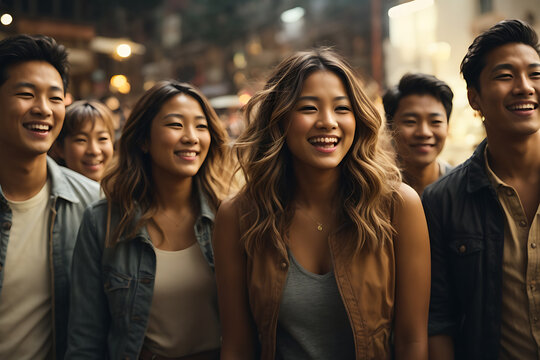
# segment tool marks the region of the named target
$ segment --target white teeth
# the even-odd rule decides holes
[[[337,144],[338,140],[337,138],[333,137],[313,137],[315,138],[310,138],[308,141],[312,144]]]
[[[45,124],[28,124],[24,126],[29,130],[42,131],[48,131],[50,128],[50,126]]]
[[[190,151],[180,151],[182,152],[177,152],[177,155],[185,157],[192,157],[196,156],[196,152]]]
[[[535,107],[534,104],[517,104],[515,105],[509,106],[509,109],[512,110],[534,110]]]

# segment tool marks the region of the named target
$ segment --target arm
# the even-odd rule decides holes
[[[440,208],[441,200],[436,198],[427,190],[423,195],[423,200],[424,209],[429,230],[431,253],[432,275],[432,279],[429,320],[429,355],[432,360],[454,360],[454,347],[452,334],[456,325],[455,323],[458,316],[455,311],[453,296],[454,292],[450,289],[448,268],[447,261],[447,255],[444,250],[443,235],[444,231],[439,220],[444,216],[436,211]]]
[[[240,242],[240,233],[238,212],[234,201],[224,201],[220,207],[216,216],[213,237],[213,242],[215,261],[215,267],[218,295],[219,308],[222,330],[222,338],[221,359],[239,360],[255,358],[256,331],[254,326],[249,304],[246,275],[246,256],[243,246]]]
[[[106,359],[107,339],[110,320],[107,302],[104,292],[101,271],[102,245],[103,239],[97,239],[95,219],[92,212],[92,208],[88,208],[85,212],[80,226],[72,262],[72,277],[68,334],[68,347],[65,359]]]
[[[454,349],[453,340],[451,336],[447,335],[435,335],[429,337],[429,358],[432,360],[454,360]]]
[[[407,185],[402,185],[400,191],[403,200],[397,202],[394,215],[394,225],[396,232],[396,237],[394,242],[396,262],[396,293],[395,316],[395,352],[397,360],[406,359],[424,360],[428,358],[428,344],[427,333],[430,287],[430,256],[428,232],[424,214],[420,200],[416,192]]]

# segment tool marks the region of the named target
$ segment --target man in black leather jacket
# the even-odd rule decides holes
[[[540,264],[540,172],[540,62],[538,37],[530,26],[519,20],[509,20],[497,24],[475,39],[462,62],[461,71],[467,83],[469,103],[483,118],[487,136],[468,160],[425,190],[423,202],[430,233],[432,260],[432,281],[429,326],[430,359],[538,359],[540,339],[540,292],[536,285],[540,278],[537,270]]]

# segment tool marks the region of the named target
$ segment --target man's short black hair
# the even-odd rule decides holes
[[[387,122],[390,125],[397,110],[401,99],[410,95],[428,95],[432,96],[440,102],[445,109],[448,121],[452,110],[453,92],[445,82],[431,75],[420,73],[406,73],[400,80],[399,84],[389,89],[383,96],[383,101]]]
[[[534,29],[528,24],[520,20],[514,19],[512,20],[505,20],[498,23],[475,38],[473,42],[469,47],[467,52],[461,63],[460,68],[468,88],[473,88],[479,91],[479,76],[486,64],[485,56],[494,49],[509,43],[520,43],[531,46],[540,56],[540,47],[538,43],[538,37]]]
[[[10,66],[29,61],[44,61],[50,63],[59,73],[62,79],[65,93],[67,91],[69,72],[69,67],[66,50],[64,46],[57,43],[53,38],[42,35],[31,35],[21,34],[8,37],[4,39],[0,40],[0,87],[8,78],[8,70]]]

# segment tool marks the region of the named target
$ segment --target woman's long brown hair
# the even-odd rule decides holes
[[[228,164],[230,159],[227,141],[227,135],[216,113],[202,93],[189,84],[169,80],[157,83],[138,100],[124,126],[117,151],[117,157],[112,167],[102,180],[101,185],[109,205],[107,232],[107,242],[108,246],[114,246],[122,236],[130,237],[134,235],[140,228],[148,223],[157,210],[157,205],[155,201],[155,190],[153,186],[150,155],[143,150],[149,141],[152,122],[161,109],[164,103],[176,95],[184,94],[193,98],[200,104],[208,123],[211,137],[211,144],[206,158],[198,172],[194,177],[194,183],[197,189],[205,196],[212,207],[216,210],[220,201],[228,192],[231,168]],[[119,221],[113,225],[115,230],[110,235],[109,228],[112,207],[119,212]]]
[[[387,146],[383,146],[384,128],[380,114],[363,91],[351,67],[335,53],[327,49],[319,49],[313,51],[296,53],[278,65],[263,90],[256,94],[247,105],[245,113],[248,124],[247,129],[235,144],[239,164],[246,182],[238,196],[241,206],[241,217],[244,229],[242,239],[248,254],[268,245],[282,249],[285,245],[284,235],[290,224],[294,210],[291,205],[294,193],[295,175],[292,169],[291,155],[285,141],[288,129],[283,126],[299,96],[305,79],[316,70],[330,71],[341,79],[347,92],[356,121],[356,127],[353,145],[339,166],[341,170],[338,199],[337,203],[343,205],[337,211],[344,237],[355,253],[364,247],[375,249],[393,237],[394,231],[391,221],[391,213],[401,179],[399,171]]]

